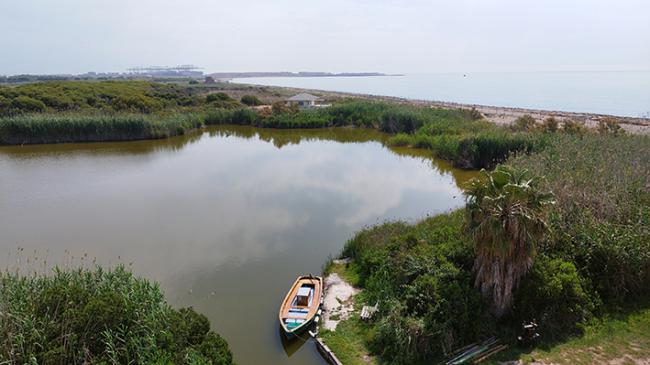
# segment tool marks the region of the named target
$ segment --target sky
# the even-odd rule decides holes
[[[204,72],[271,71],[385,72],[390,73],[457,72],[650,70],[650,0],[404,0],[253,0],[241,1],[199,0],[0,0],[0,75],[102,72],[119,72],[135,66],[193,64],[202,67]]]

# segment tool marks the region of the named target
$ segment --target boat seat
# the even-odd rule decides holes
[[[286,321],[285,322],[286,326],[288,329],[292,329],[300,326],[301,325],[306,321],[302,319],[298,319],[288,318],[284,320]]]
[[[291,309],[287,312],[287,316],[290,317],[295,317],[300,318],[305,317],[308,315],[309,311],[308,309],[304,309],[304,310],[301,309],[297,310]]]

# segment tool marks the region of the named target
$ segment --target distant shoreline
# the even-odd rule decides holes
[[[345,72],[341,73],[321,72],[218,72],[205,75],[222,80],[228,80],[242,78],[274,77],[364,77],[387,76],[404,76],[401,74],[388,74],[376,72]]]

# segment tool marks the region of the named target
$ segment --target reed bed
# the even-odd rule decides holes
[[[203,123],[201,118],[194,114],[163,116],[128,114],[94,115],[60,114],[30,114],[0,119],[0,144],[16,145],[25,144],[110,141],[121,141],[163,138],[183,134],[190,130],[201,127]]]
[[[167,305],[158,284],[134,276],[122,265],[106,270],[96,266],[92,268],[63,269],[55,268],[47,274],[23,274],[7,271],[0,272],[0,363],[86,364],[91,363],[196,363],[233,364],[232,355],[225,340],[211,330],[207,318],[190,308],[176,310]]]

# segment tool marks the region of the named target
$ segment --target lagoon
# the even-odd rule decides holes
[[[464,205],[460,187],[475,172],[461,171],[430,157],[426,151],[387,148],[383,145],[386,135],[373,130],[343,128],[314,130],[273,130],[219,125],[187,135],[168,139],[130,142],[16,146],[0,147],[0,243],[2,267],[11,270],[47,272],[54,266],[126,265],[138,275],[158,281],[172,306],[191,306],[209,317],[213,327],[228,340],[238,364],[324,364],[312,343],[285,342],[279,331],[276,310],[297,274],[319,273],[327,258],[338,254],[347,239],[364,226],[391,219],[415,220]]]

